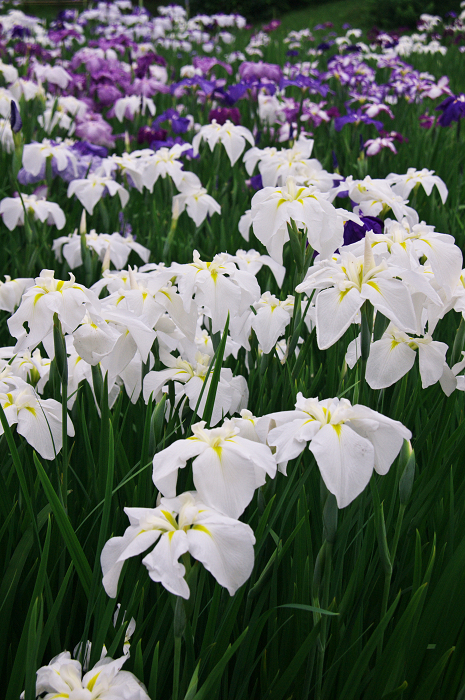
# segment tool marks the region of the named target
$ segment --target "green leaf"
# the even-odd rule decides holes
[[[183,700],[193,700],[194,697],[197,690],[198,682],[198,674],[200,665],[200,661],[196,667],[193,674],[186,693]]]
[[[266,697],[272,700],[282,700],[294,682],[302,666],[312,649],[316,646],[318,636],[320,632],[321,621],[320,619],[307,636],[303,643],[294,655],[291,662],[287,667],[285,671],[279,678],[275,685],[271,688],[270,693]]]
[[[226,665],[241,644],[248,632],[248,628],[246,628],[238,638],[231,646],[230,644],[220,660],[209,674],[206,681],[197,693],[193,696],[193,700],[204,700],[212,691],[215,685],[219,682],[221,682],[221,678]]]
[[[159,652],[160,642],[157,642],[153,655],[151,668],[150,677],[148,685],[148,693],[151,698],[156,698],[157,696],[158,667],[159,657]]]
[[[33,453],[34,461],[43,487],[50,504],[66,546],[70,555],[77,573],[87,597],[89,597],[92,581],[92,572],[86,557],[67,515],[54,489],[35,452]]]
[[[280,608],[287,608],[300,610],[332,616],[338,616],[340,613],[330,611],[328,610],[324,610],[320,608],[309,605],[299,604],[284,604],[277,607]]]
[[[429,674],[428,674],[423,683],[415,693],[415,700],[430,700],[433,692],[434,691],[448,660],[455,650],[454,646],[445,653],[435,665]]]
[[[366,644],[362,649],[352,669],[340,695],[341,699],[348,700],[354,700],[358,695],[363,676],[365,672],[371,657],[375,650],[379,640],[382,636],[399,603],[401,593],[399,592],[395,600],[378,625]]]
[[[407,688],[408,684],[405,680],[398,688],[382,696],[382,700],[394,700],[394,698],[396,698],[400,697]]]
[[[209,427],[215,402],[217,389],[220,378],[225,348],[227,341],[230,317],[229,316],[229,311],[220,343],[214,357],[214,367],[211,381],[202,418]],[[209,375],[209,371],[204,382],[205,387]]]
[[[51,523],[49,518],[44,547],[29,607],[16,654],[7,689],[6,700],[17,700],[21,692],[25,676],[27,671],[28,700],[35,700],[35,693],[33,693],[35,686],[31,679],[35,680],[35,667],[40,640],[40,634],[42,626],[42,591],[45,584],[51,533]]]

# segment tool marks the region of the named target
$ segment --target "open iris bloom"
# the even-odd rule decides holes
[[[70,281],[55,280],[53,270],[42,270],[41,275],[35,279],[35,286],[31,286],[23,295],[19,308],[8,320],[9,331],[17,340],[16,351],[35,348],[52,330],[54,313],[57,313],[64,331],[70,333],[76,328],[85,316],[87,308],[99,308],[100,304],[93,292],[76,283],[74,276],[70,273]],[[27,334],[23,324],[27,322],[30,328]]]
[[[316,315],[317,341],[320,349],[327,349],[339,340],[355,319],[363,304],[368,300],[374,307],[398,326],[410,332],[416,333],[419,324],[407,283],[398,278],[404,273],[401,269],[390,265],[384,260],[376,264],[371,245],[371,236],[367,232],[364,245],[364,257],[357,257],[344,249],[336,260],[318,262],[310,269],[304,281],[295,288],[297,292],[308,292],[314,289],[320,289],[316,299]]]
[[[255,236],[267,247],[268,252],[273,259],[282,265],[282,248],[289,239],[287,224],[293,220],[299,228],[306,228],[306,233],[309,244],[325,258],[329,257],[343,244],[344,222],[350,219],[361,225],[359,217],[343,209],[336,209],[329,200],[329,195],[321,192],[315,186],[307,187],[298,184],[294,177],[288,177],[284,186],[280,188],[266,187],[256,193],[252,200],[250,218]]]
[[[25,212],[33,217],[34,220],[56,226],[60,230],[65,226],[66,220],[65,214],[59,205],[44,198],[33,194],[29,195],[23,194],[21,199],[20,197],[4,198],[0,203],[0,213],[7,228],[11,231],[20,226],[24,225],[25,219]]]
[[[68,187],[67,197],[71,197],[74,193],[88,213],[92,215],[95,206],[106,193],[113,197],[118,193],[123,209],[129,199],[129,193],[118,183],[110,176],[95,172],[90,174],[85,179],[76,179],[71,181]]]
[[[46,693],[41,700],[53,700],[57,698],[72,700],[149,700],[145,687],[132,673],[120,670],[128,658],[127,655],[115,660],[109,657],[104,657],[89,671],[82,677],[82,668],[79,661],[71,659],[70,652],[62,652],[47,665],[42,667],[37,671],[36,696]]]
[[[53,460],[62,447],[62,405],[54,399],[40,400],[33,387],[17,378],[15,382],[16,386],[5,386],[3,381],[0,390],[0,401],[9,425],[17,425],[17,432],[24,437],[27,441],[44,459]],[[67,434],[74,437],[74,429],[71,421],[68,416],[67,423]],[[3,428],[0,424],[0,434],[4,433]]]
[[[184,577],[186,572],[185,566],[177,560],[188,552],[206,568],[222,586],[226,587],[231,595],[249,578],[253,568],[255,539],[251,528],[247,525],[224,515],[203,503],[195,492],[186,492],[174,498],[161,498],[158,508],[124,508],[131,522],[123,537],[114,537],[107,542],[102,551],[101,560],[103,575],[103,585],[109,597],[116,597],[118,582],[124,562],[129,558],[142,553],[156,543],[156,547],[142,560],[152,580],[160,583],[173,594],[188,599],[190,594],[189,587]]]
[[[403,440],[411,438],[411,432],[399,422],[388,418],[362,405],[352,405],[348,400],[335,398],[320,401],[316,398],[305,398],[299,391],[295,410],[269,414],[268,418],[274,420],[277,426],[268,433],[268,444],[276,448],[275,457],[278,463],[286,462],[300,455],[308,443],[317,463],[328,490],[336,496],[338,507],[343,508],[350,504],[366,487],[374,470],[381,475],[386,474],[402,446]]]
[[[433,340],[429,334],[422,337],[412,337],[390,324],[381,339],[371,344],[366,370],[366,380],[369,386],[374,389],[381,389],[392,385],[407,373],[414,365],[416,354],[418,352],[420,374],[423,389],[439,381],[446,394],[450,396],[456,385],[456,380],[445,359],[448,348],[447,344]]]
[[[198,155],[199,146],[202,139],[206,140],[212,152],[218,142],[223,144],[229,158],[232,166],[234,165],[244,150],[247,140],[253,147],[255,142],[251,133],[247,128],[233,124],[229,119],[222,125],[217,123],[215,118],[212,123],[201,127],[193,140],[194,155]]]
[[[192,437],[184,440],[179,440],[155,455],[153,462],[153,480],[156,487],[167,497],[173,497],[175,493],[178,470],[185,467],[188,461],[193,458],[192,468],[194,484],[203,502],[230,517],[238,518],[252,499],[256,489],[264,484],[267,474],[274,479],[277,467],[274,457],[267,446],[242,437],[233,421],[226,420],[221,427],[206,430],[204,420],[192,426]]]

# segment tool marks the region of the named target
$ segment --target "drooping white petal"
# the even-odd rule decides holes
[[[201,513],[193,526],[187,533],[190,552],[194,558],[201,562],[220,584],[228,589],[230,595],[234,595],[236,591],[250,576],[253,568],[254,560],[254,552],[253,547],[255,540],[253,532],[249,526],[236,520],[209,512]]]
[[[250,502],[257,487],[256,475],[253,464],[243,458],[228,444],[214,448],[209,448],[196,458],[193,465],[193,474],[194,484],[202,501],[213,508],[233,518],[238,518]]]
[[[313,438],[321,427],[321,423],[317,420],[313,420],[307,415],[304,416],[278,426],[272,429],[268,434],[267,441],[269,445],[277,448],[276,455],[276,459],[278,463],[290,461],[300,455],[306,447],[306,443]],[[297,412],[291,412],[297,414]]]
[[[367,438],[373,445],[375,451],[374,466],[375,471],[382,475],[387,473],[392,463],[400,451],[404,439],[410,440],[412,436],[411,431],[398,421],[389,418],[373,410],[358,404],[353,406],[353,418],[350,419],[350,426],[360,435]]]
[[[369,300],[375,308],[382,313],[401,329],[411,332],[416,333],[418,324],[410,294],[406,286],[400,280],[392,279],[383,279],[378,276],[375,280],[371,280],[362,285],[361,293],[363,297]]]
[[[409,371],[413,367],[416,355],[415,351],[405,343],[397,341],[391,337],[384,337],[370,345],[370,353],[366,367],[366,373],[365,377],[368,384],[372,389],[383,389],[395,383]]]
[[[153,459],[153,470],[152,479],[157,489],[166,497],[171,498],[176,495],[176,491],[177,473],[179,469],[185,467],[187,460],[198,455],[208,448],[206,444],[197,440],[178,440],[167,448],[156,454]]]
[[[259,309],[256,316],[252,320],[251,325],[255,332],[263,352],[267,354],[271,352],[278,340],[284,333],[286,327],[290,322],[291,318],[289,313],[281,306],[273,306],[269,304]]]
[[[100,560],[103,576],[103,585],[108,596],[112,598],[116,598],[119,578],[121,573],[122,568],[126,559],[141,553],[150,547],[161,535],[161,530],[151,530],[147,532],[141,532],[141,527],[129,527],[123,536],[111,538],[105,545],[102,550]]]
[[[447,344],[437,341],[433,341],[429,343],[418,342],[418,347],[420,374],[422,381],[422,387],[426,388],[436,383],[442,377],[445,363],[445,358],[448,348]]]
[[[357,289],[353,287],[347,291],[342,292],[334,287],[319,292],[316,301],[316,315],[317,337],[318,347],[321,349],[327,349],[333,345],[345,332],[353,321],[357,313],[360,309],[364,301]]]
[[[188,551],[188,542],[186,533],[182,530],[177,530],[172,533],[165,533],[160,539],[154,550],[145,557],[142,562],[146,567],[150,577],[153,581],[161,583],[167,590],[175,595],[188,599],[190,594],[189,588],[184,578],[185,573],[185,569],[184,565],[178,562],[179,557]]]
[[[374,458],[374,448],[370,441],[362,437],[345,424],[332,425],[328,424],[322,427],[310,444],[309,449],[314,455],[324,481],[329,491],[335,495],[339,509],[346,507],[362,492],[368,483],[373,472]]]

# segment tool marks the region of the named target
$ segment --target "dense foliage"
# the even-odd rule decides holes
[[[3,13],[1,24],[0,228],[4,280],[0,284],[1,332],[0,595],[0,671],[7,700],[42,697],[202,700],[358,699],[459,700],[465,694],[465,557],[464,392],[465,302],[463,199],[463,16],[446,20],[426,15],[412,36],[373,32],[368,38],[349,26],[337,37],[330,23],[283,34],[275,22],[252,34],[243,16],[219,14],[188,19],[182,7],[159,8],[156,18],[122,0],[64,12],[49,26],[16,10]]]

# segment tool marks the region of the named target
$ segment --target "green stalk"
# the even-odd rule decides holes
[[[361,308],[361,379],[360,377],[361,385],[360,394],[361,402],[368,406],[368,390],[365,379],[367,362],[370,352],[373,324],[373,316],[374,310],[372,305],[367,299]]]
[[[320,700],[321,696],[324,662],[327,638],[327,624],[328,620],[326,615],[321,615],[321,629],[318,641],[316,676],[316,683],[315,700]],[[323,593],[321,603],[321,607],[326,610],[328,607],[332,560],[332,554],[333,544],[326,540],[325,545],[325,556],[323,580]]]
[[[174,651],[173,674],[173,687],[172,700],[178,700],[179,694],[180,667],[180,662],[181,648],[182,638],[175,636],[174,643]]]
[[[461,360],[461,353],[464,347],[465,339],[465,321],[462,315],[460,322],[454,341],[452,350],[451,361],[451,366],[452,366]]]
[[[177,227],[178,219],[173,216],[169,232],[164,245],[163,252],[163,258],[167,258],[176,232]]]
[[[55,359],[56,365],[61,382],[62,423],[62,478],[61,489],[63,505],[66,511],[67,497],[68,473],[68,456],[67,433],[67,425],[68,415],[67,411],[68,385],[68,369],[66,345],[60,321],[56,312],[54,318],[53,333],[54,341]]]
[[[401,529],[404,515],[406,506],[401,503],[399,507],[394,537],[391,549],[391,561],[393,562],[395,557],[400,536]]]

